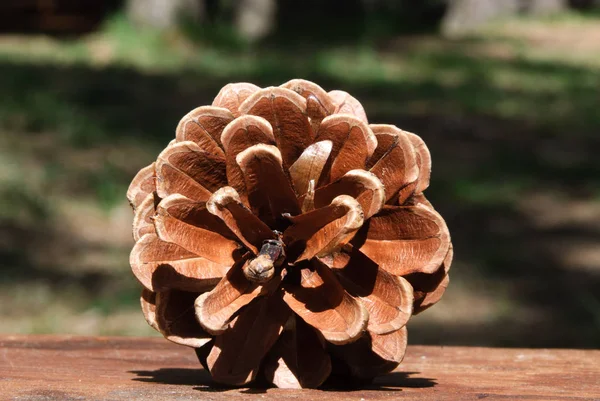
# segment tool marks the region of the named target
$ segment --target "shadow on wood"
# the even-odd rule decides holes
[[[202,385],[207,386],[212,384],[212,381],[208,372],[204,369],[170,368],[161,368],[154,370],[140,370],[128,372],[138,376],[132,379],[135,381],[155,383],[175,385],[185,385],[189,386],[196,385]]]
[[[437,384],[435,379],[420,377],[411,377],[420,373],[419,372],[395,372],[376,378],[371,382],[356,380],[349,381],[334,377],[328,380],[322,389],[323,391],[344,392],[349,392],[365,390],[376,391],[400,391],[404,388],[428,388],[433,387]],[[127,372],[137,375],[133,381],[171,385],[195,386],[194,390],[206,392],[215,392],[228,391],[235,388],[213,382],[208,372],[204,369],[174,368],[161,368],[154,370],[136,370]],[[243,387],[242,393],[253,394],[265,393],[268,386],[258,382]]]
[[[331,377],[324,383],[323,391],[344,392],[349,392],[365,390],[376,391],[386,391],[390,392],[397,391],[402,391],[403,388],[430,388],[436,386],[436,379],[419,377],[410,377],[413,375],[418,375],[421,373],[416,371],[404,372],[395,371],[385,375],[377,377],[371,381],[356,379],[349,381],[339,377]]]

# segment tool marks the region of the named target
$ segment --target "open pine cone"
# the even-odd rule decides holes
[[[403,359],[407,341],[406,323],[412,314],[419,313],[439,301],[447,285],[452,249],[446,223],[421,193],[429,186],[431,160],[428,149],[419,137],[390,125],[369,125],[362,105],[344,91],[326,92],[311,81],[293,80],[279,87],[260,88],[247,82],[224,86],[211,105],[200,107],[187,114],[178,125],[175,138],[150,166],[143,168],[133,180],[127,194],[135,212],[133,231],[136,243],[129,257],[133,272],[144,287],[140,303],[148,323],[173,342],[193,347],[215,381],[231,385],[241,385],[260,378],[281,387],[318,387],[333,373],[367,379],[393,370]]]

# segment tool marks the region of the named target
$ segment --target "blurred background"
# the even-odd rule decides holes
[[[432,183],[426,194],[448,222],[456,251],[449,288],[440,304],[409,322],[410,344],[454,344],[502,346],[600,348],[600,0],[332,0],[324,1],[228,0],[2,0],[0,8],[0,333],[68,333],[102,335],[157,335],[145,324],[138,302],[140,287],[129,270],[132,214],[125,198],[126,187],[138,169],[150,163],[172,138],[179,119],[195,106],[208,104],[227,82],[250,81],[261,86],[278,85],[292,78],[312,79],[327,90],[344,89],[362,101],[371,122],[390,123],[423,136],[433,156]]]

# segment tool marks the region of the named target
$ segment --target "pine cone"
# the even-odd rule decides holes
[[[181,119],[175,137],[154,163],[138,172],[127,193],[135,212],[133,231],[136,242],[130,260],[133,272],[144,287],[141,299],[142,309],[149,324],[173,342],[193,347],[215,381],[231,385],[243,385],[261,377],[279,387],[319,387],[332,373],[367,379],[393,370],[403,359],[407,341],[406,323],[412,314],[419,313],[439,301],[447,285],[452,249],[447,225],[422,194],[429,184],[431,160],[428,149],[419,137],[390,125],[369,125],[362,105],[345,91],[326,92],[311,81],[293,80],[279,87],[260,88],[248,83],[229,84],[220,91],[212,105],[197,108]]]

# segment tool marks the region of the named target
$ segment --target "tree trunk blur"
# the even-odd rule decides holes
[[[276,0],[241,0],[236,4],[234,21],[236,29],[243,38],[250,42],[256,42],[265,37],[273,31],[276,25],[277,9]]]
[[[199,21],[204,13],[204,2],[201,0],[128,0],[127,7],[127,16],[135,25],[142,26],[163,30],[175,28],[182,18]]]
[[[442,23],[442,32],[445,36],[452,37],[462,36],[472,32],[481,26],[495,19],[519,14],[534,15],[548,15],[568,8],[568,0],[448,0],[448,9]]]
[[[568,7],[568,0],[529,0],[524,2],[524,12],[528,14],[537,15],[546,15],[555,13],[563,10]]]
[[[462,36],[471,32],[477,28],[494,19],[518,13],[520,4],[519,0],[449,0],[448,10],[442,22],[442,31],[445,36],[452,37]]]

